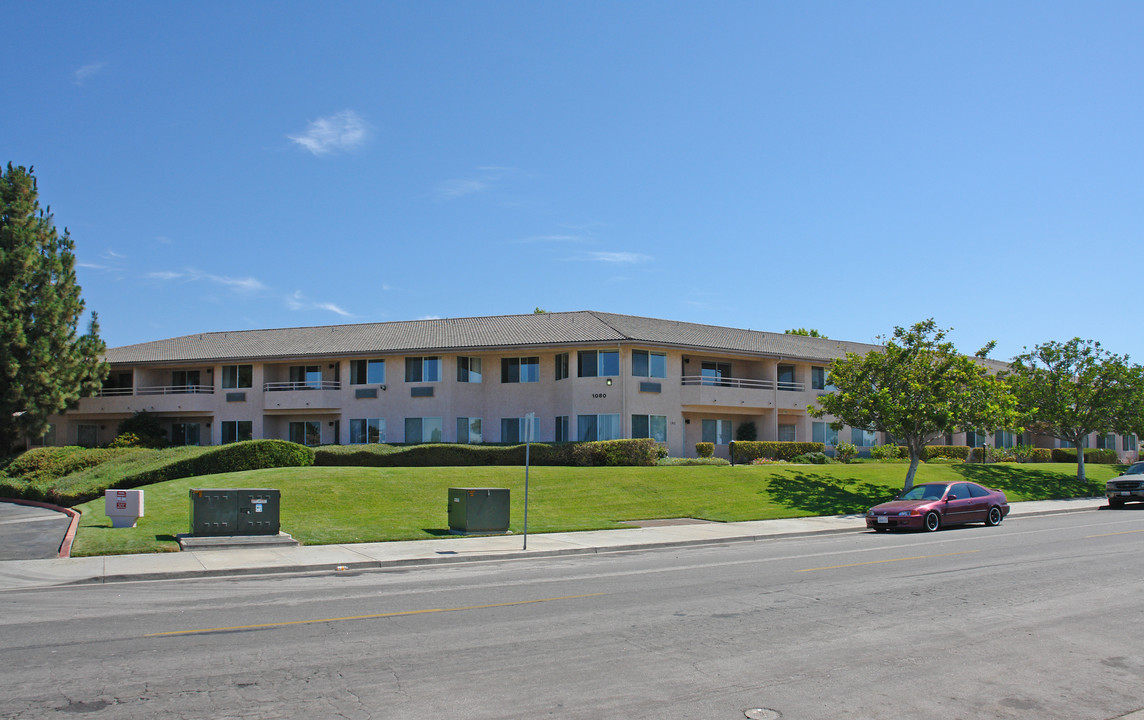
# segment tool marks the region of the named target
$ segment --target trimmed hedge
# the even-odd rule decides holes
[[[714,443],[710,442],[697,442],[695,447],[698,458],[703,459],[713,458],[714,453]]]
[[[75,472],[96,466],[108,460],[131,452],[130,448],[98,449],[75,446],[36,448],[23,453],[6,466],[5,473],[12,478],[22,480],[28,483],[41,483],[50,482]]]
[[[813,453],[822,453],[825,448],[824,443],[808,442],[766,441],[744,441],[735,443],[734,450],[735,461],[741,463],[749,463],[754,460],[764,458],[768,459],[789,461],[798,456]]]
[[[1120,462],[1119,457],[1116,451],[1108,449],[1084,449],[1084,458],[1086,463],[1105,464],[1117,464]],[[1051,462],[1068,463],[1078,463],[1076,448],[1057,448],[1051,450]]]
[[[932,446],[925,446],[923,459],[928,460],[936,458],[945,458],[955,460],[965,460],[969,455],[971,447],[963,445],[944,445]]]
[[[381,444],[345,446],[324,446],[315,451],[315,464],[321,466],[397,467],[516,466],[523,466],[525,459],[526,445],[471,445],[447,443],[431,443],[399,447]],[[529,464],[541,466],[654,466],[659,458],[660,450],[658,443],[650,439],[625,439],[606,441],[556,444],[532,443],[529,449]]]

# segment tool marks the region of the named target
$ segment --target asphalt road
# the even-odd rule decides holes
[[[42,718],[60,713],[122,718],[728,718],[1055,718],[1107,720],[1144,708],[1144,633],[1137,619],[1144,607],[1144,580],[1135,563],[1144,539],[1144,513],[1093,511],[1007,520],[999,528],[970,527],[931,534],[849,534],[621,554],[490,562],[397,571],[130,583],[0,592],[0,718]]]
[[[0,561],[52,558],[57,557],[62,542],[70,524],[70,517],[62,512],[0,500]]]

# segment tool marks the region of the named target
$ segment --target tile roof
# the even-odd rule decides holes
[[[763,356],[829,360],[843,356],[847,351],[865,353],[876,345],[590,311],[533,314],[256,330],[211,332],[112,348],[107,351],[107,360],[114,364],[159,364],[199,362],[256,361],[401,353],[433,353],[592,344],[638,343]]]

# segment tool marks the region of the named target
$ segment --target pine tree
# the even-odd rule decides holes
[[[61,236],[53,225],[50,209],[40,210],[37,185],[31,169],[9,164],[0,179],[0,454],[5,454],[22,438],[39,436],[47,430],[49,416],[75,406],[80,397],[96,394],[109,370],[102,358],[107,346],[99,338],[97,317],[93,312],[87,334],[77,335],[77,324],[85,308],[76,282],[74,244],[66,228]]]

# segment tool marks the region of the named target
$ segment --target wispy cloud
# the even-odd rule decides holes
[[[362,147],[368,139],[370,127],[357,113],[351,110],[347,110],[312,121],[304,133],[286,136],[293,142],[315,155],[323,155],[339,152],[349,152]]]
[[[577,243],[587,242],[586,237],[575,235],[540,235],[538,236],[532,236],[514,241],[518,244],[554,244]]]
[[[246,277],[234,277],[218,275],[201,271],[193,268],[189,268],[184,271],[156,271],[145,274],[146,279],[158,280],[167,282],[179,280],[192,282],[205,281],[226,287],[242,293],[254,293],[266,290],[266,286],[258,279],[250,276]]]
[[[305,296],[301,291],[297,291],[286,297],[286,304],[289,309],[297,311],[311,309],[319,309],[334,313],[343,317],[354,317],[351,313],[330,302],[314,301]]]
[[[651,261],[652,257],[647,255],[631,252],[623,252],[595,251],[574,259],[577,260],[615,264],[638,264]]]
[[[102,71],[106,64],[105,62],[98,62],[94,63],[90,63],[81,67],[74,71],[72,81],[74,85],[83,86],[87,79]]]
[[[512,168],[497,166],[483,166],[475,169],[474,173],[468,177],[454,178],[442,181],[437,185],[434,195],[439,200],[446,201],[480,193],[493,189],[508,175],[514,172]]]

